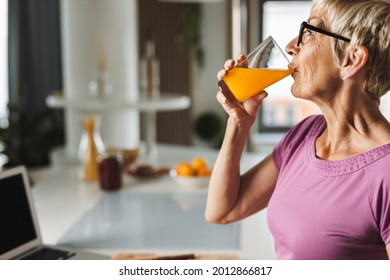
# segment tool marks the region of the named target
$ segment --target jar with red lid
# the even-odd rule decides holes
[[[113,153],[106,153],[99,156],[98,160],[99,178],[99,183],[102,190],[111,191],[119,190],[122,186],[122,180],[123,160],[120,154]]]

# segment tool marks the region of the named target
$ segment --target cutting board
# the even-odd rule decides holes
[[[119,253],[112,256],[112,260],[235,260],[239,259],[237,255],[231,254],[187,254],[169,255],[163,256],[155,254],[145,253],[146,254],[134,253]]]

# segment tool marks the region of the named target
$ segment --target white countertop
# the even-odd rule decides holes
[[[53,166],[46,170],[40,172],[34,171],[30,172],[35,182],[33,189],[34,200],[44,242],[49,244],[73,242],[73,246],[78,246],[96,252],[112,255],[125,252],[130,253],[153,252],[159,254],[194,253],[220,254],[225,253],[238,255],[241,259],[274,259],[273,241],[267,226],[265,210],[256,214],[235,225],[218,226],[215,232],[213,226],[204,221],[202,205],[207,194],[207,187],[195,189],[185,189],[168,176],[152,179],[141,180],[124,176],[124,185],[122,189],[114,194],[101,191],[97,182],[84,182],[79,175],[81,166],[70,164],[64,164],[60,166]],[[173,167],[177,163],[183,161],[189,161],[195,156],[202,156],[212,165],[217,155],[217,150],[201,148],[159,145],[158,149],[159,159],[159,165]],[[153,224],[154,231],[163,233],[163,229],[158,227],[166,224],[170,226],[164,231],[180,234],[187,229],[195,236],[187,248],[183,239],[184,245],[172,246],[166,246],[172,238],[177,238],[179,244],[180,236],[167,236],[166,245],[161,235],[156,241],[156,235],[137,233],[137,242],[128,236],[128,231],[139,229],[147,229],[146,224]],[[238,231],[237,248],[229,247],[223,249],[223,243],[217,247],[195,244],[206,244],[203,236],[196,239],[196,225],[200,235],[206,233],[211,229],[210,238],[218,238],[218,234],[228,239],[231,234],[234,238],[234,231]],[[242,172],[247,170],[265,155],[245,153],[242,158],[241,165]],[[156,208],[159,212],[154,214],[158,221],[150,222],[154,217],[152,212],[142,206],[142,202],[134,203],[138,199],[150,204],[156,201]],[[188,200],[183,203],[183,199],[190,198],[189,207],[193,201],[198,201],[194,212],[188,213]],[[129,219],[117,219],[117,213],[129,213]],[[188,216],[197,218],[182,221]],[[164,222],[164,213],[170,216]],[[175,218],[180,220],[176,228]],[[121,207],[114,201],[121,201]],[[123,240],[123,247],[119,246]],[[142,244],[148,245],[142,248]],[[195,229],[190,228],[195,225]]]

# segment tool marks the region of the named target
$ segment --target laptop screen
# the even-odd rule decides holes
[[[32,240],[37,239],[37,233],[35,229],[32,215],[27,194],[26,192],[22,173],[18,173],[11,176],[2,178],[0,180],[0,222],[1,226],[0,235],[0,255],[29,242]]]

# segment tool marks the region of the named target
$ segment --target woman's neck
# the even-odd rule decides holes
[[[328,102],[320,108],[327,122],[327,127],[317,139],[316,146],[317,156],[324,159],[337,160],[346,158],[363,153],[379,146],[390,143],[390,124],[382,114],[379,109],[378,101],[369,97],[359,98],[347,98],[345,97],[336,99],[332,102]],[[350,93],[348,96],[353,97]],[[362,95],[354,96],[357,97]]]

